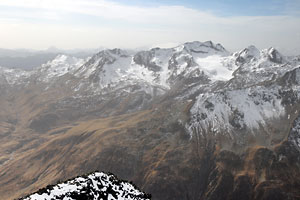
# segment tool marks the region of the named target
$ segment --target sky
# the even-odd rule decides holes
[[[86,48],[131,48],[172,47],[188,41],[206,41],[210,40],[216,43],[220,43],[227,49],[232,52],[240,50],[250,45],[254,45],[261,49],[265,48],[274,47],[287,54],[300,55],[300,0],[212,0],[208,1],[198,0],[189,0],[185,1],[173,0],[116,0],[112,1],[104,0],[0,0],[0,48],[7,48],[14,49],[18,48],[41,49],[46,49],[52,46],[63,49]]]

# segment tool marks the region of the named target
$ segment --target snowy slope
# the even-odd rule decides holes
[[[96,172],[84,177],[78,177],[72,180],[52,186],[46,188],[38,191],[37,193],[32,194],[22,199],[27,200],[54,200],[63,199],[67,200],[78,199],[92,199],[97,200],[101,199],[116,200],[145,200],[150,199],[151,196],[139,191],[136,187],[131,184],[127,182],[118,180],[115,176],[111,174],[109,175],[102,172]]]
[[[299,90],[300,92],[299,81],[299,72],[300,62],[296,62],[283,56],[274,48],[265,49],[260,51],[255,46],[249,46],[243,50],[225,58],[227,60],[226,64],[231,66],[235,71],[230,77],[228,72],[228,79],[216,89],[208,85],[207,92],[201,93],[197,98],[194,105],[191,110],[191,119],[190,123],[187,127],[190,133],[208,131],[216,133],[232,133],[233,130],[249,130],[253,132],[261,127],[264,127],[274,119],[279,119],[289,114],[286,111],[287,104],[292,98],[293,102],[288,105],[294,105],[300,99]],[[216,58],[205,65],[207,66],[213,65],[218,60]],[[222,73],[226,76],[226,72]]]
[[[0,82],[2,83],[6,83],[10,85],[19,84],[21,84],[23,80],[29,77],[32,73],[32,72],[25,71],[20,69],[10,69],[2,67],[0,67]]]
[[[25,83],[27,83],[31,81],[37,77],[37,80],[43,82],[48,83],[68,73],[71,74],[73,73],[87,61],[85,59],[81,59],[65,55],[59,55],[54,59],[50,61],[49,61],[38,68],[34,70],[30,71],[26,71],[19,69],[9,69],[1,67],[0,68],[0,75],[2,82],[6,82],[11,85],[19,85]]]
[[[267,120],[280,117],[284,115],[285,111],[284,107],[281,103],[281,99],[277,88],[267,88],[258,86],[256,87],[247,88],[231,91],[216,92],[212,93],[201,94],[194,105],[191,110],[192,116],[191,126],[189,127],[191,132],[194,128],[199,128],[205,131],[209,131],[218,132],[225,131],[229,132],[233,129],[243,129],[247,128],[252,129],[258,129],[260,125],[265,125]]]
[[[233,71],[238,67],[235,65],[233,65],[229,67],[226,67],[230,61],[229,57],[225,58],[219,55],[212,55],[204,58],[198,58],[197,57],[196,62],[200,67],[200,69],[204,71],[204,73],[208,75],[209,76],[211,80],[216,81],[218,80],[223,81],[227,81],[233,78]]]
[[[40,74],[40,76],[39,80],[46,82],[49,82],[51,79],[60,77],[68,73],[72,73],[74,72],[85,63],[86,60],[73,57],[65,55],[58,55],[55,59],[50,61],[38,68],[36,73]]]
[[[236,65],[237,69],[233,74],[235,78],[228,86],[233,87],[244,87],[249,86],[268,81],[271,81],[281,76],[288,71],[293,69],[298,66],[299,62],[294,62],[291,60],[289,60],[280,54],[277,50],[273,48],[266,49],[259,51],[255,46],[250,46],[239,52],[233,54],[233,61],[232,65]]]

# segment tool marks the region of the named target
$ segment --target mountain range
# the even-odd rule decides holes
[[[53,183],[97,170],[111,172],[123,179],[132,181],[145,192],[151,194],[153,199],[300,199],[300,171],[300,114],[300,56],[284,56],[274,48],[259,50],[254,45],[231,54],[220,43],[197,42],[188,42],[173,48],[155,48],[148,50],[135,52],[119,49],[103,50],[86,59],[61,54],[37,68],[27,71],[0,67],[0,198],[9,199],[18,198]]]

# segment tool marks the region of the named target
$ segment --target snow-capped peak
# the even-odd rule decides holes
[[[270,61],[277,63],[282,63],[284,60],[283,56],[274,48],[272,47],[268,49],[268,57]]]
[[[84,64],[85,60],[83,59],[78,58],[70,56],[64,55],[58,55],[57,57],[43,65],[38,69],[42,74],[41,76],[42,80],[47,82],[48,81],[53,78],[59,77],[64,75],[67,73],[71,73],[77,70],[80,66]]]
[[[183,44],[184,48],[193,53],[203,54],[210,55],[214,54],[223,55],[229,55],[229,52],[220,44],[215,44],[211,41],[202,42],[196,41],[192,42],[188,42]]]
[[[113,59],[117,57],[128,57],[129,55],[130,54],[126,51],[121,49],[116,48],[114,49],[107,49],[103,50],[96,54],[92,57],[92,60],[94,60],[98,58],[102,58]]]
[[[269,47],[271,48],[261,50],[261,51],[254,46],[252,45],[248,47],[239,52],[237,52],[233,55],[236,57],[237,64],[238,63],[242,64],[260,60],[265,61],[270,61],[274,63],[281,64],[285,61],[286,61],[283,55],[278,52],[279,51],[272,47]]]
[[[237,58],[236,57],[237,62],[242,63],[248,62],[252,60],[253,59],[258,59],[260,56],[260,51],[253,45],[251,45],[239,52],[234,54]]]

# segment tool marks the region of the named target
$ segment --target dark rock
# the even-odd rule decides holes
[[[252,194],[253,196],[253,185],[249,177],[244,175],[245,176],[241,176],[237,177],[234,183],[233,193],[232,194],[230,199],[233,200],[249,200],[253,199]]]

